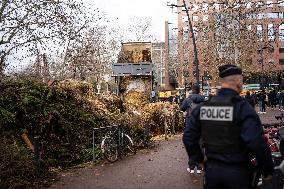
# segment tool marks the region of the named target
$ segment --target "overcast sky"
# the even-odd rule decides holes
[[[97,7],[100,12],[104,12],[107,20],[110,20],[109,24],[115,26],[119,25],[123,27],[123,26],[127,28],[127,24],[129,23],[131,18],[136,17],[143,17],[141,18],[149,17],[151,21],[152,27],[152,35],[155,36],[158,41],[165,41],[164,33],[165,34],[164,27],[165,21],[176,22],[177,18],[177,15],[174,10],[167,6],[167,2],[176,4],[176,0],[81,0],[88,6],[92,6],[92,8]],[[17,65],[23,66],[27,65],[32,58],[28,58],[20,61],[22,63],[17,63]],[[12,57],[9,58],[9,62],[19,62]],[[15,65],[9,65],[13,67]]]
[[[149,17],[151,20],[153,32],[153,35],[156,36],[159,41],[164,41],[164,24],[166,20],[170,21],[174,18],[177,18],[177,15],[172,13],[172,9],[167,6],[167,1],[170,2],[176,3],[176,0],[83,0],[87,3],[99,8],[99,10],[105,12],[106,16],[114,20],[110,23],[116,24],[120,24],[118,25],[125,26],[129,22],[130,18],[135,16],[138,17]]]

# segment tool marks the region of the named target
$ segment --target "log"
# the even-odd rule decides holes
[[[28,147],[30,149],[34,152],[35,152],[34,146],[30,140],[27,134],[25,133],[24,132],[21,136],[22,139]]]

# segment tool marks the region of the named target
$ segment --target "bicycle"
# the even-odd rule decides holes
[[[134,145],[133,141],[130,136],[126,134],[124,129],[122,125],[118,124],[119,125],[115,125],[104,127],[99,128],[102,129],[109,129],[109,130],[103,138],[101,144],[101,149],[102,153],[106,159],[110,162],[114,162],[117,161],[119,156],[130,154],[136,154],[136,149]]]

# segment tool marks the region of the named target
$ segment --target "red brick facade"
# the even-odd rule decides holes
[[[249,63],[239,61],[238,64],[243,67],[245,71],[252,73],[259,74],[270,73],[272,79],[266,82],[276,82],[280,80],[284,77],[283,73],[284,67],[284,3],[277,3],[277,0],[269,0],[267,1],[246,3],[234,6],[239,7],[244,6],[239,13],[241,16],[239,20],[241,24],[246,26],[246,32],[251,32],[252,35],[258,35],[257,42],[253,40],[249,40],[243,43],[249,43],[253,47],[246,50],[251,52],[246,58]],[[193,52],[191,35],[188,29],[188,18],[184,7],[183,7],[183,0],[177,0],[178,9],[177,14],[178,19],[179,59],[180,69],[178,77],[179,86],[183,86],[187,82],[195,82],[194,72],[195,68],[193,64]],[[214,21],[213,13],[222,13],[227,8],[225,4],[217,4],[216,2],[210,1],[206,2],[202,0],[197,0],[193,1],[185,0],[189,11],[190,18],[194,28],[203,23],[204,26],[211,21]],[[217,81],[215,76],[217,72],[216,66],[211,66],[204,60],[211,56],[209,49],[207,55],[200,53],[206,48],[197,39],[197,44],[199,56],[200,81],[205,71],[206,71],[213,75],[212,85],[215,85]],[[204,35],[199,27],[198,29],[198,37]],[[215,34],[209,31],[208,37],[214,37]],[[250,69],[245,69],[244,66],[250,63]],[[244,14],[244,11],[251,12],[248,14]],[[257,82],[255,79],[250,82]],[[240,32],[243,28],[239,28]]]

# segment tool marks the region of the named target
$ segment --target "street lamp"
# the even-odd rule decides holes
[[[187,6],[185,2],[185,0],[183,0],[183,5],[181,6],[179,6],[175,4],[169,4],[169,2],[167,2],[167,6],[170,6],[171,8],[176,7],[184,7],[188,18],[188,23],[191,35],[192,35],[193,48],[194,52],[194,59],[193,63],[195,66],[195,71],[196,75],[195,76],[196,80],[196,84],[200,85],[199,74],[199,63],[197,49],[195,37],[194,33],[193,28],[189,14],[189,11]]]
[[[263,50],[268,49],[269,49],[270,52],[273,52],[274,51],[274,47],[272,46],[265,46],[263,47],[262,47],[258,49],[257,50],[257,51],[260,55],[259,63],[261,63],[261,86],[263,89],[264,85],[264,65],[263,54]]]

